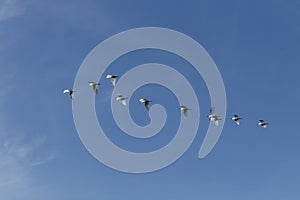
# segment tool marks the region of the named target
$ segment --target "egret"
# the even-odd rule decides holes
[[[125,107],[127,104],[126,100],[129,99],[122,96],[123,95],[118,95],[116,98],[117,101],[120,101]]]
[[[148,112],[150,108],[150,104],[148,103],[153,102],[147,99],[143,98],[139,100],[140,102],[144,104],[147,110]]]
[[[76,92],[70,89],[66,89],[62,92],[65,93],[69,93],[70,98],[73,100],[74,98],[74,92]]]
[[[116,79],[119,77],[115,75],[107,75],[106,77],[107,79],[111,79],[111,83],[113,86],[114,88],[116,84]]]
[[[222,119],[218,117],[220,116],[216,116],[215,113],[215,109],[216,108],[212,107],[210,109],[210,115],[209,113],[208,118],[211,120],[209,121],[213,121],[214,125],[217,126],[219,125],[219,121]]]
[[[267,128],[268,123],[264,122],[264,120],[259,120],[258,125],[264,128]]]
[[[240,120],[243,118],[239,118],[237,114],[234,114],[232,118],[230,118],[234,121],[236,121],[234,122],[238,125],[240,125]]]
[[[93,82],[89,82],[89,86],[91,86],[92,87],[95,94],[98,95],[98,85],[100,85],[100,83]]]
[[[191,110],[187,107],[182,105],[181,107],[180,105],[180,109],[183,113],[185,117],[188,117],[188,110]]]

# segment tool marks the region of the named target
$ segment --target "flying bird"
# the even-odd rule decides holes
[[[187,107],[182,105],[181,107],[180,105],[180,109],[183,113],[185,117],[188,117],[188,110],[191,110]]]
[[[144,104],[147,110],[148,112],[150,108],[150,104],[148,103],[153,102],[147,99],[143,98],[139,100],[140,102]]]
[[[210,109],[210,115],[209,113],[208,118],[211,120],[209,121],[213,121],[214,125],[217,126],[219,125],[219,121],[222,119],[218,117],[220,116],[216,116],[215,113],[215,109],[216,108],[212,107]]]
[[[234,122],[238,125],[240,125],[240,120],[243,118],[239,118],[237,114],[234,114],[232,118],[230,118],[234,121],[236,121]]]
[[[91,86],[92,87],[95,94],[98,95],[98,85],[100,85],[100,83],[93,82],[89,82],[89,86]]]
[[[116,98],[117,101],[120,101],[125,107],[127,104],[126,100],[129,99],[122,96],[123,95],[118,95]]]
[[[66,89],[62,92],[65,93],[69,93],[70,98],[73,100],[74,98],[74,92],[76,92],[70,89]]]
[[[119,77],[115,75],[107,75],[106,77],[107,79],[111,79],[111,83],[115,88],[116,83],[116,79]]]
[[[220,116],[214,116],[209,120],[213,121],[214,125],[217,126],[219,125],[219,121],[222,119],[218,117]]]
[[[259,120],[258,125],[264,128],[267,128],[268,123],[264,122],[264,120]]]

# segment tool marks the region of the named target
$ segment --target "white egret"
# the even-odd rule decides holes
[[[139,100],[140,102],[144,104],[147,110],[148,112],[150,108],[150,104],[148,103],[153,102],[147,99],[143,98]]]
[[[73,100],[74,98],[74,92],[76,92],[70,89],[66,89],[62,92],[65,93],[69,93],[70,98]]]
[[[187,107],[182,105],[181,107],[180,105],[180,109],[183,113],[185,117],[188,117],[188,110],[191,110]]]
[[[127,102],[126,102],[128,98],[123,97],[122,95],[118,95],[116,98],[117,101],[120,101],[125,107],[127,104]]]
[[[114,88],[116,84],[116,79],[119,77],[115,75],[107,75],[106,77],[107,79],[111,79],[111,83],[113,86]]]
[[[93,82],[89,82],[89,86],[91,86],[92,87],[95,94],[98,95],[98,85],[100,85],[100,83]]]
[[[264,128],[267,128],[268,123],[264,122],[264,120],[259,120],[258,125]]]
[[[236,121],[234,122],[238,125],[240,125],[240,120],[243,118],[239,118],[237,114],[234,114],[232,118],[230,118],[234,121]]]

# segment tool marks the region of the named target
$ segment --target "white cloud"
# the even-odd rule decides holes
[[[21,15],[24,11],[24,10],[21,5],[20,7],[20,2],[17,0],[0,0],[0,22],[11,18],[14,17]]]

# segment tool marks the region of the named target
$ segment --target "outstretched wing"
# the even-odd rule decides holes
[[[220,119],[216,118],[213,120],[215,126],[218,126],[219,124],[219,120]]]
[[[188,117],[188,109],[184,109],[183,112],[184,116],[187,117]]]
[[[96,84],[93,85],[93,90],[96,95],[98,95],[98,88]]]
[[[150,106],[149,101],[147,101],[145,102],[145,106],[147,110],[148,112],[150,108]]]
[[[210,110],[210,114],[214,114],[215,112],[215,107],[211,107]]]
[[[74,97],[74,93],[75,92],[71,91],[70,91],[69,95],[70,93],[70,97],[73,101]]]
[[[127,105],[126,98],[122,98],[124,99],[121,99],[121,103],[125,106]]]
[[[116,78],[111,78],[111,82],[114,87],[115,87],[116,83]]]

